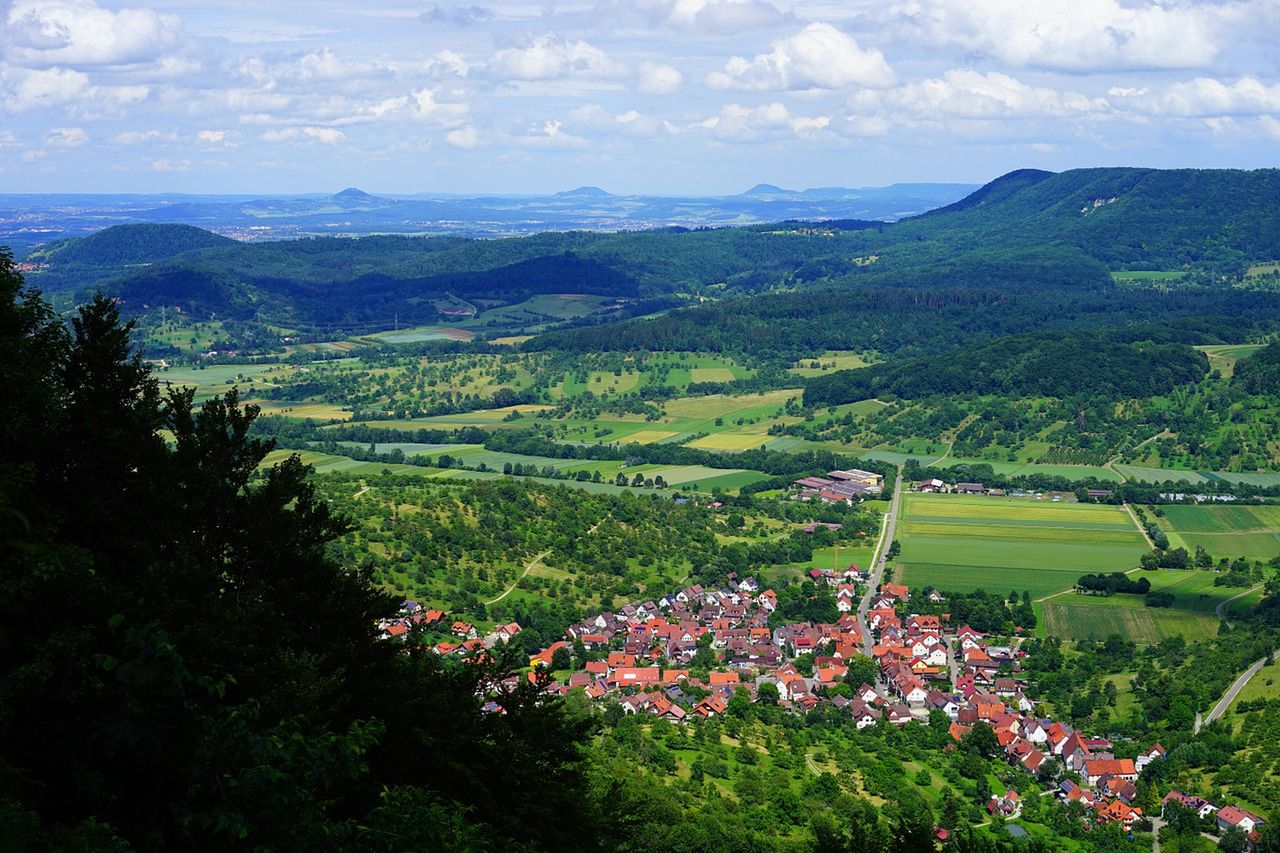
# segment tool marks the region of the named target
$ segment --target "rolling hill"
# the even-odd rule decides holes
[[[131,305],[163,303],[243,319],[267,305],[275,317],[302,322],[369,322],[399,314],[416,322],[437,320],[431,300],[442,295],[513,302],[543,292],[716,301],[732,296],[756,297],[721,312],[713,305],[655,320],[638,335],[632,325],[603,336],[551,337],[539,345],[611,348],[631,339],[657,348],[763,334],[743,329],[744,321],[774,315],[794,343],[855,342],[883,351],[936,352],[973,334],[1010,334],[1091,322],[1115,312],[1126,321],[1202,313],[1269,318],[1276,297],[1259,292],[1233,293],[1200,285],[1165,294],[1123,292],[1107,274],[1116,269],[1181,269],[1231,275],[1253,262],[1280,258],[1280,170],[1245,171],[1088,169],[1055,174],[1031,170],[1012,171],[952,205],[897,223],[855,220],[826,223],[795,221],[741,228],[656,230],[614,233],[564,232],[496,240],[449,237],[330,237],[248,244],[235,242],[188,226],[117,226],[85,239],[50,246],[40,257],[51,266],[38,283],[48,291],[102,287]],[[793,328],[819,303],[834,317],[847,317],[843,332]],[[325,203],[352,207],[375,206],[383,200],[349,188]],[[937,324],[934,334],[890,334],[888,324],[914,326],[922,316]],[[784,295],[798,289],[828,291],[822,298]],[[594,187],[573,192],[602,198]],[[752,192],[788,192],[768,185]]]

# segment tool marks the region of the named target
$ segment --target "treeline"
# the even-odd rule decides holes
[[[1275,396],[1280,395],[1280,342],[1272,342],[1249,357],[1238,362],[1235,368],[1232,379],[1233,384],[1252,394]]]
[[[1125,342],[1101,333],[1072,332],[1014,336],[967,348],[947,355],[897,361],[810,378],[805,384],[804,401],[807,407],[831,406],[884,396],[912,399],[938,394],[960,395],[971,394],[1017,397],[1040,396],[1063,398],[1084,395],[1103,395],[1115,399],[1154,396],[1197,381],[1208,372],[1208,358],[1202,353],[1180,343]]]
[[[1106,596],[1110,596],[1119,593],[1144,595],[1150,591],[1150,581],[1145,577],[1141,577],[1135,580],[1122,572],[1115,572],[1108,574],[1100,573],[1083,575],[1076,581],[1075,588],[1079,591],[1090,593],[1100,593]]]
[[[1194,503],[1196,497],[1208,494],[1233,497],[1236,504],[1257,504],[1263,498],[1280,496],[1280,486],[1264,486],[1242,483],[1215,482],[1211,484],[1186,480],[1167,480],[1161,483],[1133,482],[1120,483],[1091,476],[1075,479],[1039,473],[1012,476],[995,472],[992,466],[986,463],[959,464],[942,467],[921,465],[917,459],[908,459],[903,466],[903,478],[910,482],[936,478],[948,482],[974,482],[992,488],[1032,491],[1076,492],[1081,501],[1117,505],[1125,503],[1159,504]],[[1086,494],[1089,489],[1105,491],[1110,495],[1095,498]]]
[[[1037,621],[1029,592],[1025,591],[1020,595],[1015,591],[1006,598],[997,593],[990,593],[982,589],[964,593],[940,590],[945,600],[938,602],[929,601],[927,594],[931,588],[925,587],[920,596],[914,596],[909,608],[911,613],[938,615],[949,614],[950,624],[957,627],[967,625],[983,633],[1011,636],[1019,627],[1028,632],[1036,626]]]

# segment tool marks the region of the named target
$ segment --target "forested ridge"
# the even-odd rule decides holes
[[[429,300],[445,294],[516,301],[537,293],[592,293],[619,296],[702,298],[819,288],[837,291],[836,317],[847,320],[869,310],[895,321],[907,309],[884,291],[905,287],[921,293],[919,305],[959,311],[968,323],[990,310],[1022,317],[1016,329],[980,321],[989,333],[1003,334],[1088,321],[1089,315],[1132,309],[1148,320],[1154,312],[1188,313],[1184,295],[1169,294],[1162,305],[1094,295],[1079,309],[1061,293],[1092,285],[1105,294],[1108,269],[1186,270],[1240,276],[1249,263],[1280,258],[1280,171],[1085,169],[1056,174],[1015,171],[951,206],[898,223],[798,223],[719,229],[664,229],[610,234],[573,232],[494,240],[436,237],[373,236],[359,239],[331,237],[232,245],[213,235],[194,241],[187,226],[123,226],[47,248],[41,280],[50,291],[100,286],[124,300],[126,313],[157,303],[243,320],[265,309],[273,319],[299,323],[387,323],[396,313],[416,323],[441,320]],[[689,321],[718,327],[721,347],[756,330],[730,321],[738,313],[763,321],[770,312],[799,310],[805,303],[784,301],[732,306],[726,315],[702,312]],[[677,321],[625,332],[664,348],[687,334]],[[1218,296],[1218,310],[1238,314],[1257,309],[1247,296]],[[928,316],[943,338],[954,338],[953,319],[944,309]],[[142,249],[120,250],[136,233],[117,229],[148,228]],[[868,338],[866,327],[855,323],[846,335]],[[121,264],[146,262],[150,267],[124,271]],[[1060,292],[1057,298],[1027,298],[1045,292]],[[574,339],[556,339],[554,345],[573,347]],[[589,335],[576,345],[600,344]],[[1201,300],[1193,310],[1212,309]]]
[[[1078,395],[1100,395],[1114,399],[1155,396],[1195,382],[1209,372],[1206,355],[1180,343],[1127,342],[1106,334],[1078,332],[1015,336],[969,347],[960,353],[903,360],[856,370],[841,371],[807,380],[804,404],[811,406],[831,406],[887,394],[908,399],[938,394],[989,394],[1014,397],[1043,396],[1062,398]]]

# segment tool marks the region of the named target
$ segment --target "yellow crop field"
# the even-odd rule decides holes
[[[767,442],[772,437],[762,434],[756,435],[726,432],[707,435],[687,444],[686,446],[703,449],[737,451],[753,449]]]
[[[733,372],[728,368],[692,368],[690,372],[692,383],[711,382],[731,382],[735,378]]]
[[[337,404],[320,402],[297,402],[266,400],[250,400],[260,407],[263,414],[274,414],[292,418],[322,420],[351,420],[352,414],[349,410],[345,410]]]
[[[676,432],[656,430],[643,430],[631,434],[619,440],[625,443],[646,444],[659,442],[677,435]]]

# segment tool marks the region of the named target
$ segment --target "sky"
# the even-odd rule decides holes
[[[0,0],[0,192],[103,192],[276,193],[331,192],[351,185],[375,193],[547,193],[587,184],[624,194],[709,195],[736,193],[760,181],[791,188],[945,181],[980,183],[1016,168],[1064,169],[1100,165],[1255,168],[1277,166],[1280,147],[1280,0],[580,0],[576,2],[398,2],[394,0],[179,0],[172,2],[85,0]]]

